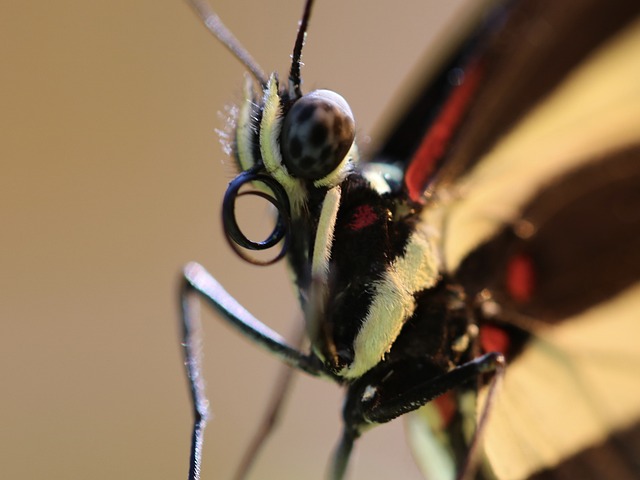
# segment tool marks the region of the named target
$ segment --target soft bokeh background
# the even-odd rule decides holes
[[[218,113],[240,98],[243,67],[207,33],[183,1],[113,0],[106,2],[71,0],[18,2],[6,0],[0,4],[0,478],[37,479],[185,478],[191,418],[177,337],[176,285],[181,265],[195,258],[209,268],[254,314],[283,333],[291,332],[297,310],[283,264],[265,269],[248,266],[233,256],[222,239],[219,222],[220,198],[233,172],[213,130],[225,125]],[[463,13],[460,2],[414,0],[410,2],[320,0],[315,10],[304,58],[305,88],[329,87],[342,93],[352,104],[362,142],[374,134],[385,109],[392,112],[403,81],[431,42],[442,37]],[[229,478],[261,415],[280,365],[230,330],[212,315],[205,316],[205,373],[215,418],[207,428],[203,479]],[[340,429],[341,392],[326,382],[298,376],[283,424],[259,461],[253,479],[321,478]],[[286,73],[302,1],[236,0],[216,2],[215,9],[265,68]],[[371,431],[358,443],[351,479],[419,478],[403,439],[401,421]]]

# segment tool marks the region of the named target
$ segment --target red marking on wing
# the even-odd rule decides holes
[[[378,220],[378,216],[372,206],[368,205],[359,205],[356,209],[353,215],[352,215],[350,223],[348,224],[348,228],[355,231],[362,229],[369,226],[373,224]]]
[[[457,403],[451,391],[449,391],[435,398],[433,402],[440,414],[444,427],[448,426],[452,421],[455,415],[458,408]]]
[[[535,274],[533,261],[528,255],[520,254],[511,258],[507,264],[506,273],[506,283],[507,289],[511,297],[518,302],[524,303],[530,300],[533,295],[535,287]]]
[[[498,327],[490,325],[484,325],[480,327],[479,338],[481,347],[484,352],[499,352],[507,355],[510,345],[510,339],[507,333],[502,329]]]
[[[426,185],[434,170],[436,163],[444,154],[456,129],[460,123],[470,101],[478,86],[483,73],[478,62],[466,68],[464,82],[455,89],[443,106],[437,118],[428,131],[413,157],[407,170],[404,181],[412,200],[419,201]]]

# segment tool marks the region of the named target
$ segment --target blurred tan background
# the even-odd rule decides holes
[[[183,1],[115,0],[104,2],[72,0],[19,2],[8,0],[0,4],[0,453],[0,477],[31,479],[178,479],[186,476],[191,418],[177,335],[176,284],[181,266],[191,259],[201,261],[254,314],[284,334],[290,333],[297,310],[283,264],[263,269],[247,265],[233,256],[222,238],[219,220],[220,198],[233,172],[214,131],[225,123],[218,113],[240,98],[243,67],[207,33]],[[401,84],[431,42],[443,35],[461,14],[461,2],[429,1],[317,1],[304,58],[305,89],[328,87],[342,93],[350,102],[358,123],[360,141],[366,141],[398,95]],[[208,427],[205,444],[203,479],[229,478],[253,431],[278,370],[278,363],[230,330],[212,315],[205,316],[205,371],[214,418]],[[340,430],[341,392],[326,382],[298,376],[283,424],[261,458],[252,479],[321,479]],[[216,10],[267,71],[286,73],[302,1],[218,0]],[[404,442],[401,421],[370,431],[357,446],[351,479],[419,478]]]

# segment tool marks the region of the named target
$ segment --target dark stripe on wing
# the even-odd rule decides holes
[[[456,274],[456,279],[470,295],[475,295],[487,287],[501,306],[504,314],[513,312],[551,323],[561,321],[613,296],[640,280],[640,152],[640,144],[585,164],[580,168],[557,179],[537,194],[523,210],[521,219],[515,219],[512,225],[507,226],[492,239],[478,248],[463,261]],[[514,276],[513,270],[524,258],[529,269]],[[513,285],[517,281],[523,281],[526,285]],[[515,295],[521,291],[526,291],[527,295]]]
[[[530,0],[519,2],[510,2],[495,11],[477,30],[443,65],[442,74],[428,81],[418,97],[389,136],[387,141],[374,158],[378,161],[403,164],[408,169],[407,162],[418,161],[427,166],[424,170],[424,178],[411,177],[410,190],[425,189],[435,173],[437,181],[449,181],[457,177],[477,161],[534,106],[547,95],[578,65],[596,48],[640,15],[640,3],[621,0],[606,2],[595,0],[557,2],[553,0]],[[474,88],[473,98],[466,99],[464,105],[457,105],[453,123],[445,111],[456,91],[465,88],[464,76],[472,68],[481,70],[483,77]],[[434,129],[447,129],[446,138],[433,149],[435,157],[428,159],[415,153],[423,141]],[[446,171],[439,171],[446,165]]]
[[[478,92],[467,118],[459,131],[458,141],[449,158],[445,178],[455,177],[479,159],[526,113],[550,92],[595,49],[640,15],[640,3],[621,0],[603,2],[599,0],[569,1],[559,2],[552,0],[531,0],[522,2],[513,11],[501,31],[497,33],[483,56],[487,73],[485,87]]]
[[[587,449],[565,460],[560,464],[551,469],[543,471],[532,476],[530,480],[571,480],[575,479],[588,480],[601,480],[605,479],[626,480],[637,480],[640,476],[640,421],[627,429],[612,434],[604,443]]]

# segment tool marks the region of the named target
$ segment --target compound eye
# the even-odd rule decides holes
[[[317,180],[323,178],[336,169],[350,149],[355,137],[355,123],[351,109],[343,97],[334,92],[327,90],[316,90],[304,96],[295,102],[284,119],[281,141],[281,150],[284,163],[291,175],[308,180]]]

